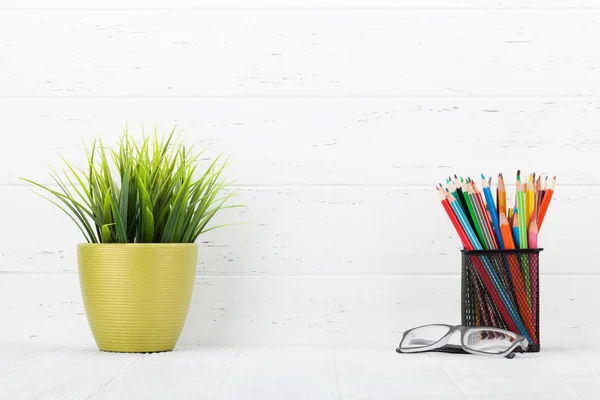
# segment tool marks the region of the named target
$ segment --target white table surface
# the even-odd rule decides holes
[[[511,360],[475,356],[431,353],[414,355],[402,355],[395,353],[393,344],[388,348],[367,349],[290,347],[272,348],[199,347],[181,346],[171,353],[148,354],[120,354],[99,352],[93,344],[73,347],[60,347],[31,343],[12,343],[0,341],[0,399],[305,399],[505,399],[597,399],[600,388],[600,348],[582,348],[548,345],[540,353],[519,355]]]

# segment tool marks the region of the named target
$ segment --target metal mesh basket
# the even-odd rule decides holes
[[[539,253],[544,249],[523,249],[521,250],[500,250],[462,251],[461,294],[461,315],[462,325],[473,326],[491,326],[506,329],[525,336],[529,342],[528,352],[540,352],[539,315]]]

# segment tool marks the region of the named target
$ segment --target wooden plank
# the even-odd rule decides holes
[[[501,96],[594,96],[600,95],[600,80],[596,79],[599,54],[588,49],[596,48],[600,14],[594,12],[466,13],[430,12],[423,13],[378,11],[364,13],[315,11],[291,12],[257,11],[250,16],[245,12],[172,11],[139,13],[121,12],[59,12],[27,10],[23,12],[5,12],[0,15],[3,59],[0,70],[0,91],[3,97],[92,97],[285,96],[415,96],[466,97],[492,95]],[[565,31],[555,26],[569,26]]]
[[[574,1],[558,0],[508,0],[504,1],[490,0],[455,0],[450,2],[446,0],[251,0],[173,0],[166,4],[159,0],[100,0],[81,2],[74,0],[53,0],[49,6],[48,1],[40,0],[6,0],[2,5],[2,9],[83,9],[100,10],[127,9],[144,10],[167,9],[214,9],[239,10],[268,9],[285,10],[322,9],[359,10],[382,9],[397,10],[448,9],[452,10],[475,9],[490,10],[564,9],[597,9],[600,3],[596,0],[578,0]]]
[[[568,384],[569,374],[551,371],[539,367],[543,360],[554,366],[560,365],[559,358],[568,364],[584,359],[593,360],[596,364],[600,361],[598,351],[591,350],[589,354],[566,343],[564,345],[569,348],[570,357],[564,357],[557,348],[542,348],[540,353],[531,355],[525,359],[517,359],[516,363],[509,365],[505,364],[500,366],[496,364],[495,374],[488,373],[495,368],[491,365],[495,360],[483,357],[475,357],[471,363],[460,362],[457,357],[435,358],[434,363],[446,372],[447,376],[459,387],[466,398],[490,398],[499,399],[509,397],[555,399],[572,399],[587,398],[584,393],[590,394],[581,383],[573,387]],[[589,376],[587,383],[591,384],[595,382]],[[491,387],[494,387],[493,391],[494,397],[490,397]],[[500,383],[515,382],[508,385]],[[587,368],[580,368],[582,373]],[[527,375],[527,379],[522,378]]]
[[[167,397],[176,398],[187,398],[194,393],[194,399],[212,399],[219,389],[229,370],[238,350],[234,348],[215,348],[197,349],[193,352],[178,349],[169,353],[145,354],[126,354],[102,353],[90,347],[63,349],[39,360],[35,363],[19,369],[5,379],[0,386],[0,397],[14,399],[39,398],[50,399],[158,399]],[[21,345],[15,347],[20,352],[29,351],[29,347]]]
[[[390,400],[398,398],[472,399],[533,398],[554,399],[558,400],[570,398],[594,398],[593,391],[586,391],[585,384],[595,384],[591,374],[579,364],[575,373],[552,373],[546,368],[540,368],[541,362],[559,369],[560,365],[559,358],[565,363],[575,366],[581,358],[598,364],[600,353],[597,349],[580,350],[565,344],[564,351],[544,348],[540,354],[517,355],[513,362],[502,362],[496,358],[465,355],[455,355],[430,353],[421,355],[399,355],[392,352],[358,348],[338,350],[333,351],[335,359],[341,399],[385,399]],[[572,387],[566,383],[569,377],[578,374],[584,375],[588,379],[582,380]],[[451,382],[452,388],[447,388],[447,382]],[[568,396],[577,393],[582,397]],[[441,372],[442,376],[435,376]]]
[[[43,398],[48,399],[73,400],[85,398],[100,390],[105,384],[121,374],[132,366],[140,356],[139,354],[116,354],[101,353],[89,346],[84,348],[64,348],[25,366],[0,379],[0,398],[23,399]]]
[[[330,346],[342,348],[384,348],[393,350],[405,329],[429,323],[460,323],[460,282],[459,277],[379,276],[307,277],[198,277],[188,318],[178,346]],[[0,302],[0,319],[6,329],[0,330],[0,342],[25,343],[29,346],[63,346],[69,349],[85,349],[92,354],[94,345],[83,311],[78,281],[76,275],[45,275],[1,274],[0,279],[1,298],[12,300]],[[568,276],[550,276],[541,278],[541,346],[546,350],[596,346],[594,340],[600,335],[600,325],[596,316],[600,310],[597,292],[600,277]]]
[[[47,369],[35,366],[12,377],[11,391],[1,389],[11,399],[24,399],[37,394],[42,398],[55,399],[162,399],[169,395],[179,399],[279,399],[284,398],[343,399],[395,399],[400,392],[404,398],[428,397],[445,399],[526,397],[547,399],[594,398],[599,388],[597,380],[600,353],[597,347],[582,349],[573,348],[567,344],[559,349],[547,349],[538,354],[520,355],[510,363],[487,357],[433,353],[418,355],[399,355],[389,349],[366,349],[354,347],[342,349],[267,347],[243,349],[233,348],[187,348],[169,353],[141,355],[132,366],[111,379],[103,373],[108,355],[73,352],[62,357],[52,356],[42,362]],[[72,382],[62,385],[70,377],[88,378],[95,372],[107,381],[98,392],[95,387]],[[74,372],[72,366],[80,364],[82,359],[89,363]],[[37,383],[24,388],[17,385],[33,382]],[[53,371],[48,371],[48,364],[54,365]],[[123,355],[109,355],[113,358],[119,358]],[[92,376],[93,383],[99,376]],[[22,345],[19,350],[28,351]],[[234,359],[232,353],[239,354]],[[436,384],[428,384],[434,379]]]
[[[14,378],[26,382],[37,382],[34,390],[8,392],[10,399],[25,399],[27,394],[40,393],[42,398],[78,399],[159,400],[169,396],[179,399],[215,399],[220,400],[301,398],[320,399],[397,399],[400,392],[403,398],[428,398],[445,399],[526,397],[530,398],[561,399],[595,398],[599,388],[597,378],[600,352],[597,347],[578,350],[567,345],[559,350],[549,349],[533,355],[518,355],[514,361],[509,362],[487,357],[433,353],[409,355],[398,355],[393,350],[352,348],[343,349],[268,347],[243,349],[233,348],[188,348],[164,354],[143,355],[128,369],[112,379],[97,393],[94,387],[77,386],[79,390],[67,392],[58,382],[73,375],[72,367],[83,357],[89,362],[78,375],[85,375],[90,370],[102,372],[102,355],[72,354],[68,357],[53,358],[55,369],[51,371],[52,380],[39,368],[30,370]],[[233,351],[240,354],[232,360]],[[221,367],[228,368],[224,375]],[[215,386],[220,384],[222,388],[215,390]]]
[[[213,231],[200,238],[200,262],[197,271],[203,275],[284,275],[331,274],[458,274],[460,270],[459,240],[438,201],[433,186],[429,188],[240,188],[236,201],[247,206],[240,211],[234,210],[224,212],[214,223],[242,223]],[[9,229],[0,230],[0,271],[76,272],[75,245],[84,239],[73,223],[59,210],[23,187],[1,187],[0,195],[5,204],[0,210],[0,219]],[[600,215],[591,213],[584,218],[575,218],[576,210],[593,210],[600,195],[598,187],[558,187],[540,235],[540,245],[546,249],[541,257],[542,273],[560,274],[571,273],[597,274],[597,261],[600,256],[595,236],[588,234],[590,227],[600,224]]]
[[[0,341],[0,352],[2,356],[0,359],[0,384],[11,377],[15,372],[31,364],[35,363],[62,349],[58,346],[46,345],[42,344],[30,345],[21,345],[32,339],[30,335],[17,341],[9,342],[4,340]]]
[[[78,165],[84,165],[82,140],[89,143],[100,134],[107,145],[114,145],[127,122],[134,137],[141,137],[142,123],[149,132],[157,124],[159,131],[170,131],[176,125],[182,139],[200,149],[206,149],[206,158],[210,159],[220,153],[230,157],[231,165],[227,172],[228,177],[243,185],[365,184],[370,185],[429,185],[448,175],[507,172],[519,169],[558,174],[562,184],[600,184],[596,156],[600,151],[600,119],[592,117],[600,110],[600,99],[570,99],[548,100],[524,99],[394,99],[348,100],[267,99],[221,100],[176,99],[164,100],[84,100],[63,99],[59,100],[0,100],[0,109],[11,110],[2,117],[5,135],[0,150],[0,183],[19,184],[18,176],[23,176],[49,183],[48,164],[62,168],[57,152]],[[23,152],[27,157],[14,157],[15,151]]]
[[[286,398],[335,399],[335,373],[332,367],[330,352],[319,349],[285,349],[277,348],[241,349],[232,347],[180,348],[172,353],[144,356],[136,366],[109,383],[93,399],[159,399],[166,398],[189,399],[279,399]],[[158,385],[149,382],[149,377],[160,377]],[[299,377],[308,385],[297,385]]]
[[[277,349],[268,349],[256,348],[242,350],[232,367],[229,376],[224,382],[221,390],[216,398],[222,400],[233,400],[243,398],[252,398],[268,400],[276,400],[285,398],[335,400],[340,399],[336,383],[337,377],[331,352],[325,352],[321,349],[308,349],[304,348],[288,349],[283,352]],[[268,382],[279,382],[274,385],[268,384]],[[301,381],[311,384],[297,384]]]

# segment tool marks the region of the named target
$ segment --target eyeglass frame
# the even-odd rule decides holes
[[[476,355],[481,355],[499,357],[505,357],[510,359],[514,358],[517,347],[521,346],[521,352],[525,352],[529,346],[528,341],[524,336],[504,329],[492,327],[476,326],[450,325],[446,324],[427,324],[404,331],[396,352],[401,353],[415,353],[439,350],[444,351],[443,347],[447,345],[453,335],[458,331],[461,333],[460,346],[463,351]],[[495,353],[484,352],[470,348],[465,342],[465,337],[470,333],[480,331],[491,331],[504,334],[514,338],[514,342],[505,352],[493,354]],[[420,347],[408,348],[402,348],[402,343],[410,332],[429,326],[444,326],[449,328],[449,331],[437,341],[429,345]],[[458,346],[449,345],[453,347]]]

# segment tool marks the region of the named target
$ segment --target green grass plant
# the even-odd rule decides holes
[[[234,193],[223,191],[230,183],[220,178],[228,162],[220,163],[219,155],[199,177],[195,177],[199,157],[203,153],[194,154],[192,147],[188,149],[174,137],[175,129],[168,134],[160,137],[157,133],[136,142],[125,129],[117,146],[113,149],[106,149],[101,139],[95,139],[90,148],[86,146],[87,165],[83,168],[77,167],[61,157],[65,165],[62,176],[51,168],[51,175],[55,185],[44,185],[29,179],[21,178],[41,189],[44,194],[38,193],[65,212],[82,232],[88,243],[193,243],[203,233],[225,225],[208,227],[210,222],[218,211],[239,206],[226,204]]]

